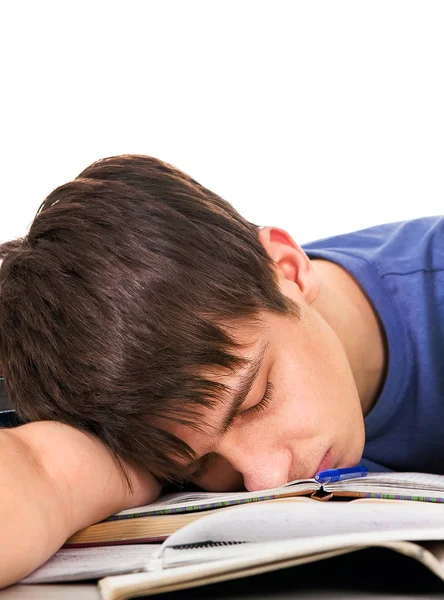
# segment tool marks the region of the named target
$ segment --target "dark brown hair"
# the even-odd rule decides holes
[[[270,258],[258,238],[258,227],[246,220],[228,203],[174,167],[150,156],[124,155],[96,161],[72,181],[55,189],[41,204],[26,236],[0,245],[0,357],[12,405],[25,420],[57,420],[96,435],[109,447],[115,457],[149,470],[159,477],[171,480],[181,478],[181,464],[194,458],[194,452],[184,442],[152,424],[155,417],[169,418],[199,428],[199,407],[215,407],[228,387],[201,373],[210,369],[233,372],[247,361],[235,352],[240,346],[229,333],[230,326],[259,323],[263,310],[298,318],[300,308],[280,292]]]

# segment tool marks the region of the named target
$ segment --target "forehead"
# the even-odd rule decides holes
[[[265,334],[267,327],[265,323],[261,328],[252,325],[240,327],[229,331],[231,337],[238,343],[242,344],[243,348],[237,348],[234,354],[247,360],[247,363],[232,371],[206,366],[202,368],[197,368],[196,372],[203,378],[224,384],[227,388],[226,393],[222,393],[213,407],[206,407],[196,404],[191,407],[196,414],[191,425],[178,423],[170,419],[157,417],[154,424],[160,428],[172,434],[183,441],[198,454],[208,453],[212,451],[217,441],[222,423],[231,405],[234,394],[237,390],[240,377],[246,372],[253,359],[266,349],[268,344]]]

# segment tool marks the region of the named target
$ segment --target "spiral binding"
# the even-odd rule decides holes
[[[244,541],[217,541],[207,540],[207,541],[185,544],[174,545],[167,547],[179,550],[184,550],[200,548],[207,548],[225,546],[229,546],[247,543]]]

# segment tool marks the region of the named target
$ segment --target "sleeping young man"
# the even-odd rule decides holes
[[[190,481],[207,490],[264,489],[314,475],[320,469],[363,464],[372,470],[444,472],[444,368],[444,217],[430,217],[375,227],[310,243],[301,248],[284,229],[268,226],[260,228],[244,219],[231,205],[176,168],[149,156],[124,155],[97,161],[70,182],[54,190],[42,204],[26,236],[0,246],[0,358],[12,405],[26,425],[0,430],[0,511],[4,516],[0,536],[0,586],[15,582],[46,560],[72,533],[117,511],[155,500],[164,481]]]

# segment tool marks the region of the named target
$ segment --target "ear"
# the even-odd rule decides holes
[[[267,226],[261,228],[258,235],[260,240],[270,257],[274,262],[279,277],[295,283],[307,302],[311,304],[315,301],[319,293],[320,287],[319,277],[313,268],[310,260],[303,250],[285,230],[275,227]]]

